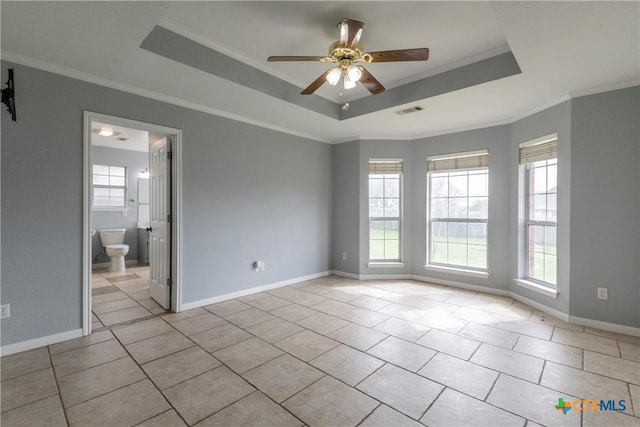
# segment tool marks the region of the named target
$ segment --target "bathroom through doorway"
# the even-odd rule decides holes
[[[181,267],[179,245],[181,222],[180,186],[181,132],[176,129],[85,111],[84,136],[83,304],[83,334],[88,335],[93,331],[141,320],[170,311],[180,311]]]

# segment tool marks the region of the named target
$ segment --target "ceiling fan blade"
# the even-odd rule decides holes
[[[368,52],[372,57],[372,62],[385,62],[408,61],[426,61],[429,57],[429,48],[418,48],[416,49],[411,49],[395,50],[372,52]]]
[[[363,29],[364,23],[359,21],[344,18],[339,24],[340,30],[340,45],[344,47],[348,47],[352,48],[356,46],[359,42]]]
[[[332,69],[328,69],[320,76],[301,92],[302,95],[308,95],[312,94],[319,88],[327,81],[326,78],[329,73]]]
[[[374,95],[383,92],[385,89],[383,85],[376,79],[373,76],[370,72],[363,67],[361,67],[362,74],[360,79],[360,83]]]
[[[320,56],[271,56],[267,58],[268,62],[291,61],[321,61],[326,57]]]

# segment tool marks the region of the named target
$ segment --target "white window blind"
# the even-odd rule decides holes
[[[442,172],[460,170],[467,170],[480,168],[484,168],[488,166],[488,150],[479,150],[470,152],[458,153],[440,156],[431,156],[427,158],[427,168],[429,172]]]
[[[400,160],[369,160],[369,174],[401,174],[403,171],[403,162]]]
[[[557,135],[555,134],[520,144],[519,155],[519,163],[522,165],[532,163],[539,161],[549,160],[557,158]]]

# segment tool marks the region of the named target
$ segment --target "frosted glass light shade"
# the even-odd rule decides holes
[[[349,77],[349,79],[353,81],[354,82],[359,81],[360,77],[361,79],[362,73],[360,67],[352,65],[350,65],[347,69],[347,73]]]
[[[327,82],[331,85],[336,85],[339,81],[342,73],[340,69],[338,68],[333,68],[328,74],[326,78]]]
[[[356,84],[356,82],[350,78],[348,74],[345,74],[344,79],[344,88],[346,89],[350,89],[355,88]]]

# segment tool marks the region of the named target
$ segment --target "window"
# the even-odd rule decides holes
[[[488,201],[488,150],[429,157],[427,166],[428,172],[428,265],[484,271],[488,271],[487,250]]]
[[[126,167],[97,165],[93,164],[93,208],[122,208],[126,207]]]
[[[369,166],[369,261],[392,262],[399,262],[401,258],[401,203],[402,175],[403,163],[399,160],[370,160]]]
[[[557,282],[557,140],[555,135],[520,145],[520,163],[525,169],[525,193],[524,214],[526,227],[525,238],[525,270],[526,279],[548,286],[555,287]]]

